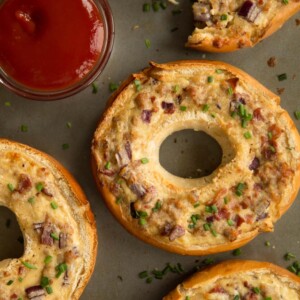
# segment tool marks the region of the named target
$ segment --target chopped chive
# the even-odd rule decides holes
[[[187,107],[185,106],[180,106],[180,110],[182,111],[186,111],[187,109]]]
[[[41,192],[43,188],[44,188],[43,183],[40,182],[35,185],[37,186],[35,186],[37,191],[40,192]]]
[[[147,277],[148,277],[148,271],[143,271],[139,273],[138,276],[139,278],[143,279]]]
[[[25,261],[21,261],[21,262],[26,268],[31,269],[37,269],[37,267]]]
[[[50,284],[49,278],[44,276],[41,278],[40,285],[44,288]]]
[[[22,277],[18,277],[18,281],[21,282],[23,281],[23,278]]]
[[[106,162],[105,167],[104,165],[105,169],[109,170],[111,167],[111,162],[107,161],[109,162]]]
[[[270,247],[271,245],[272,244],[268,241],[266,241],[265,244],[265,246]]]
[[[203,223],[203,227],[205,231],[209,231],[210,229],[210,225],[208,223],[205,223],[204,225]]]
[[[64,263],[59,264],[57,267],[56,265],[56,270],[58,271],[55,277],[58,278],[65,272],[66,272],[68,268],[66,264]]]
[[[149,12],[151,7],[149,3],[144,3],[143,6],[143,12]]]
[[[145,44],[146,48],[150,48],[151,46],[151,41],[149,39],[145,39]]]
[[[224,204],[228,204],[229,200],[228,197],[224,197]]]
[[[272,300],[272,297],[265,297],[264,300]]]
[[[67,127],[70,128],[72,127],[72,123],[68,121],[66,124]]]
[[[222,14],[220,17],[221,22],[222,21],[226,21],[228,18],[229,17],[225,14]]]
[[[269,148],[273,153],[276,153],[276,150],[274,146],[270,145]]]
[[[7,107],[10,107],[11,106],[11,102],[7,101],[3,104]]]
[[[12,280],[10,280],[5,284],[9,286],[10,284],[11,286],[14,281]]]
[[[199,201],[197,202],[193,205],[195,209],[196,208],[200,206],[200,202]]]
[[[284,74],[277,75],[278,81],[282,81],[287,79],[287,74],[286,73],[282,73]]]
[[[53,292],[53,288],[51,286],[47,286],[46,289],[47,294],[52,294]]]
[[[135,86],[137,91],[140,91],[142,86],[141,87],[141,83],[140,80],[136,79],[134,80],[134,84]]]
[[[122,201],[122,197],[117,197],[115,202],[117,203],[115,204],[120,204]]]
[[[250,132],[248,131],[244,133],[244,136],[246,139],[250,139],[252,136]]]
[[[11,183],[8,183],[7,186],[10,191],[13,192],[15,188],[14,187]]]
[[[245,183],[238,183],[237,187],[236,185],[236,190],[235,192],[237,196],[242,196],[244,190],[246,186],[245,187]]]
[[[68,143],[64,143],[63,145],[62,143],[62,149],[65,150],[69,149],[69,147],[70,147]]]
[[[214,237],[217,237],[217,232],[215,230],[215,228],[214,230],[211,226],[210,229],[210,231]]]
[[[205,206],[205,211],[209,213],[217,213],[218,211],[218,209],[216,205],[213,205],[209,206]]]
[[[179,85],[175,85],[173,89],[174,92],[177,93],[178,93],[180,88],[179,89]]]
[[[242,254],[242,250],[240,248],[236,248],[238,249],[233,250],[232,255],[234,256],[238,256]]]
[[[155,212],[159,211],[161,209],[162,205],[161,201],[158,200],[155,205],[153,209],[152,207],[152,211]]]
[[[208,104],[204,104],[202,108],[202,111],[207,112],[209,109],[209,105]]]
[[[207,78],[207,82],[210,83],[212,83],[214,79],[214,77],[212,76],[208,76]]]
[[[253,292],[256,294],[260,294],[260,289],[257,287],[253,287]]]
[[[232,87],[229,87],[227,91],[228,93],[228,95],[233,95],[233,91]]]
[[[139,225],[144,226],[147,224],[147,220],[144,218],[139,218]]]
[[[49,264],[52,260],[53,257],[49,255],[45,257],[44,262],[45,264]]]
[[[238,295],[234,295],[236,296],[232,299],[235,300],[240,300],[240,296]]]
[[[233,226],[234,224],[234,223],[230,218],[229,220],[228,218],[227,223],[229,226]]]
[[[52,208],[53,210],[54,208],[54,210],[58,208],[58,206],[56,202],[52,201],[50,204]]]
[[[95,94],[98,92],[98,85],[97,87],[96,83],[93,82],[92,85],[92,93]]]
[[[153,280],[153,278],[152,277],[148,277],[146,280],[146,283],[150,284]]]
[[[119,85],[115,83],[111,82],[109,84],[109,91],[112,92],[116,91],[118,89]]]
[[[21,132],[28,132],[28,126],[24,124],[22,124],[20,128]]]
[[[289,3],[289,0],[282,0],[282,3],[286,5]]]
[[[157,12],[159,10],[160,6],[158,1],[156,1],[152,3],[152,7],[153,11]]]
[[[294,114],[295,118],[298,120],[300,120],[300,111],[295,111]]]
[[[288,261],[292,259],[296,258],[296,256],[290,252],[288,252],[284,255],[284,259],[287,261]]]
[[[167,7],[167,3],[164,1],[160,1],[160,6],[162,9],[166,9]]]
[[[190,300],[190,296],[186,296],[185,300]]]
[[[224,71],[220,69],[216,69],[215,72],[215,73],[220,74],[224,73],[222,72]]]
[[[268,139],[272,139],[273,137],[273,136],[272,132],[269,132],[267,133]]]
[[[59,240],[59,236],[55,233],[52,232],[50,235],[53,239],[58,241]]]
[[[145,164],[149,163],[149,159],[145,157],[141,159],[141,163],[144,164]]]

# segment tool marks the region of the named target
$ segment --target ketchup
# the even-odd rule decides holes
[[[95,65],[99,58],[104,39],[103,21],[99,12],[92,0],[6,0],[0,7],[0,66],[8,75],[18,82],[31,88],[42,90],[52,90],[63,89],[80,81]]]

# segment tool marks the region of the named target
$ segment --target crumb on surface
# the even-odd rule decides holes
[[[285,88],[277,88],[277,92],[280,96],[285,90]]]
[[[267,62],[267,63],[269,67],[275,67],[277,62],[276,59],[276,57],[272,56],[274,57],[270,57]]]

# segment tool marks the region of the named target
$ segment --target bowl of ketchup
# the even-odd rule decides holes
[[[0,83],[16,93],[24,97],[37,100],[52,100],[64,98],[75,94],[91,84],[103,70],[110,56],[113,44],[114,32],[114,25],[111,10],[106,0],[61,0],[57,1],[33,0],[0,0]]]

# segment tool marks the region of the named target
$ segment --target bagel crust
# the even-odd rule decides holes
[[[254,261],[228,261],[215,265],[195,274],[183,283],[177,286],[178,287],[162,299],[165,300],[181,300],[212,299],[227,299],[263,300],[267,299],[276,300],[284,299],[295,300],[300,299],[300,278],[292,273],[271,263]]]
[[[206,61],[179,61],[165,64],[151,64],[150,68],[129,78],[112,97],[95,133],[92,145],[92,160],[93,172],[100,190],[109,208],[116,217],[132,234],[149,243],[164,249],[181,254],[198,255],[220,252],[236,248],[251,240],[261,231],[273,231],[273,225],[293,202],[299,188],[300,160],[299,154],[300,144],[299,134],[287,112],[279,106],[279,97],[272,93],[244,72],[225,63]],[[224,150],[221,165],[209,176],[194,179],[182,178],[170,174],[159,164],[159,148],[164,139],[174,132],[186,129],[192,129],[205,132],[215,138]]]
[[[48,299],[79,299],[93,271],[96,257],[97,237],[95,221],[88,202],[83,192],[70,173],[51,157],[42,152],[25,145],[0,138],[0,205],[8,208],[15,213],[24,238],[24,254],[19,259],[7,259],[0,262],[0,299],[31,299],[35,300]]]
[[[262,40],[269,36],[280,28],[289,18],[300,10],[300,0],[294,0],[285,1],[281,0],[267,0],[263,1],[257,0],[230,0],[226,1],[206,0],[199,0],[193,4],[194,21],[196,28],[189,37],[186,46],[200,50],[211,52],[227,52],[236,50],[247,47],[252,47]]]

